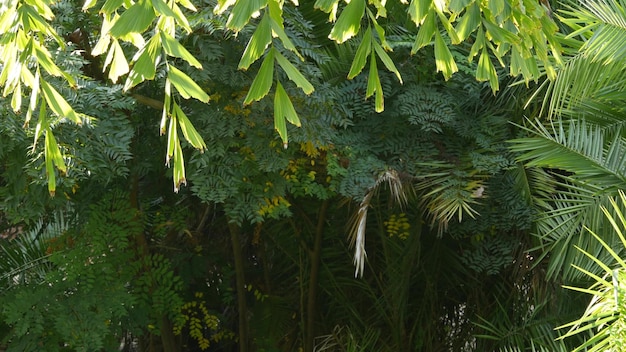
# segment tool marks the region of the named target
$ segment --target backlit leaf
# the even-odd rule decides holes
[[[248,69],[250,65],[263,55],[267,47],[271,42],[272,37],[271,32],[270,18],[266,15],[259,23],[248,43],[239,63],[238,68],[243,69]]]
[[[371,52],[372,32],[369,26],[366,31],[365,31],[353,59],[350,70],[348,74],[348,79],[351,79],[357,76],[363,69]]]
[[[280,52],[276,51],[275,58],[278,63],[281,67],[287,74],[290,80],[294,82],[297,86],[303,90],[305,94],[311,94],[314,90],[313,86],[292,63],[283,56]]]
[[[257,101],[266,96],[270,89],[273,82],[274,59],[274,55],[275,49],[271,48],[268,52],[265,57],[263,62],[248,92],[244,101],[245,105],[249,104],[254,101]]]
[[[351,0],[341,13],[337,21],[333,27],[328,37],[338,43],[342,43],[354,36],[359,31],[361,20],[364,14],[365,8],[365,0]]]
[[[170,65],[168,72],[168,77],[171,82],[181,95],[183,98],[188,99],[192,97],[206,103],[209,101],[209,97],[207,93],[194,81],[188,76],[184,73],[175,67]]]

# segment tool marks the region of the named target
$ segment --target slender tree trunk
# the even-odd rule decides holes
[[[233,249],[233,254],[235,265],[237,301],[239,321],[239,352],[247,352],[249,340],[248,333],[247,307],[246,298],[244,267],[244,260],[240,240],[240,228],[236,224],[230,223],[228,224],[231,236],[231,240]]]
[[[321,259],[322,244],[324,228],[329,201],[325,200],[320,207],[314,236],[314,246],[311,255],[310,273],[308,294],[307,301],[307,307],[306,330],[304,352],[313,352],[314,347],[315,329],[315,319],[317,308],[317,293],[319,277],[319,271]]]

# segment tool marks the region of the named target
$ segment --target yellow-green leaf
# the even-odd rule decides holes
[[[227,22],[227,26],[232,29],[236,32],[240,31],[249,21],[252,16],[266,6],[268,0],[237,0],[232,10]]]
[[[133,59],[134,62],[133,67],[126,81],[124,88],[125,91],[146,80],[154,79],[156,72],[156,63],[160,50],[160,36],[154,35],[148,42],[144,48],[137,53]]]
[[[129,72],[129,67],[123,51],[118,41],[114,39],[103,66],[105,69],[111,63],[111,67],[109,71],[109,77],[113,83],[116,83],[119,77]]]
[[[296,67],[283,56],[280,52],[276,51],[275,54],[275,58],[278,63],[281,67],[287,74],[290,80],[294,82],[297,86],[303,90],[305,94],[311,94],[314,90],[313,86]]]
[[[271,48],[266,55],[262,64],[248,92],[244,101],[245,105],[249,104],[253,101],[257,101],[266,96],[270,89],[273,82],[274,59],[274,55],[275,49]]]
[[[400,83],[403,83],[402,78],[400,73],[392,60],[380,44],[374,41],[373,45],[376,52],[378,56],[381,60],[387,69],[395,74]]]
[[[277,82],[277,84],[274,102],[274,115],[275,127],[279,134],[286,148],[288,141],[288,137],[286,127],[285,119],[300,128],[301,124],[297,114],[289,97],[280,82]]]
[[[250,65],[263,55],[267,47],[271,42],[271,28],[269,16],[265,15],[259,23],[248,43],[239,63],[238,68],[243,69],[248,69]]]
[[[199,69],[202,69],[202,65],[189,51],[174,38],[165,32],[161,32],[161,42],[166,53],[171,56],[180,58],[184,60],[190,64],[190,65]]]
[[[82,122],[80,118],[73,109],[61,95],[50,85],[45,81],[41,79],[40,85],[44,98],[46,102],[53,112],[60,117],[66,118],[80,125]]]
[[[357,76],[363,69],[371,52],[372,32],[369,26],[366,31],[365,31],[353,59],[350,70],[348,74],[348,79],[351,79]]]
[[[301,60],[305,60],[304,59],[299,52],[291,40],[287,35],[284,30],[281,22],[280,24],[272,17],[270,21],[273,35],[278,37],[281,41],[284,47],[289,50],[296,54]]]
[[[336,16],[339,0],[317,0],[314,5],[314,8],[322,10],[324,12],[329,13],[329,20],[330,22],[334,22],[336,20]]]
[[[209,97],[207,93],[194,81],[188,76],[184,73],[173,66],[169,64],[168,77],[171,82],[181,95],[183,98],[188,99],[192,97],[206,103],[209,101]]]
[[[478,26],[480,25],[481,17],[479,5],[475,3],[473,3],[467,7],[465,12],[458,22],[456,28],[456,32],[460,40],[463,41],[468,38],[471,33],[475,31]]]
[[[44,155],[46,166],[46,170],[48,178],[48,185],[49,193],[54,196],[56,188],[56,180],[54,166],[63,173],[63,174],[67,172],[66,166],[59,148],[55,138],[52,132],[49,127],[46,129],[44,145]]]
[[[450,51],[439,32],[435,32],[435,42],[434,49],[437,71],[443,73],[445,79],[448,80],[452,75],[454,73],[458,71],[458,68]]]
[[[178,121],[180,127],[186,140],[195,148],[201,151],[205,151],[207,147],[203,139],[197,131],[191,122],[178,105],[179,104],[174,104],[173,109]]]
[[[382,87],[379,76],[377,65],[376,57],[374,52],[371,52],[370,65],[367,88],[366,93],[366,99],[375,93],[375,112],[382,112],[384,109],[384,100]]]
[[[413,21],[417,26],[422,25],[430,9],[432,4],[432,0],[411,0],[408,10],[410,16]]]
[[[365,0],[351,0],[341,13],[337,21],[333,27],[328,37],[338,43],[342,43],[354,36],[360,30],[360,23],[365,11]]]
[[[177,128],[177,121],[176,116],[177,115],[173,114],[170,119],[168,131],[168,136],[166,152],[166,166],[170,166],[171,159],[173,158],[177,143],[179,143],[178,139]]]
[[[499,90],[499,85],[498,76],[494,66],[489,57],[488,52],[486,47],[484,47],[481,54],[479,58],[478,67],[476,73],[476,79],[479,81],[489,81],[491,87],[494,94]]]
[[[112,36],[119,37],[132,32],[142,33],[146,31],[156,16],[154,9],[150,0],[139,0],[121,15],[112,27],[110,32]]]
[[[430,44],[433,36],[438,30],[437,25],[435,21],[435,13],[433,9],[425,18],[423,24],[419,28],[417,36],[411,51],[414,55],[418,51],[425,46]]]

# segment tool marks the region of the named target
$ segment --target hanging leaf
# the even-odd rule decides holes
[[[134,62],[133,67],[124,85],[124,91],[126,91],[145,80],[155,79],[157,59],[159,55],[160,47],[160,36],[154,35],[148,42],[144,48],[137,53],[133,59]]]
[[[154,9],[150,0],[139,0],[121,15],[112,27],[110,32],[112,36],[119,37],[131,32],[142,33],[146,31],[156,16]]]
[[[267,5],[267,0],[237,0],[232,10],[227,22],[227,27],[228,27],[238,33],[249,21],[252,16],[257,13],[263,8]]]
[[[375,100],[375,112],[382,112],[384,109],[384,100],[382,86],[381,84],[377,67],[376,57],[373,51],[370,58],[370,65],[367,88],[366,93],[366,99],[375,93],[376,93]]]
[[[275,54],[275,58],[278,63],[281,67],[287,74],[290,80],[294,82],[297,86],[303,90],[305,94],[311,94],[314,90],[313,86],[296,67],[283,56],[280,52],[276,51]]]
[[[402,78],[400,73],[396,67],[393,61],[385,51],[379,43],[375,42],[373,44],[375,51],[387,69],[395,74],[400,83],[403,83]]]
[[[68,171],[67,170],[62,155],[55,138],[50,128],[46,128],[44,147],[44,155],[48,180],[48,189],[51,196],[55,196],[56,184],[55,167],[64,174]]]
[[[251,64],[260,58],[263,54],[270,43],[272,38],[271,33],[272,32],[269,18],[266,14],[259,23],[248,43],[237,68],[247,70]]]
[[[438,30],[437,25],[435,21],[435,14],[432,10],[426,18],[424,22],[419,28],[417,36],[411,51],[412,54],[414,54],[418,51],[425,46],[430,44],[433,36]]]
[[[435,42],[434,49],[437,71],[443,73],[445,79],[448,80],[452,75],[454,73],[458,71],[458,68],[450,51],[439,32],[435,32]]]
[[[116,83],[119,77],[129,72],[129,67],[124,54],[123,50],[120,45],[118,41],[114,39],[111,45],[111,49],[110,49],[106,58],[103,67],[106,69],[110,63],[111,67],[109,71],[109,77],[113,83]]]
[[[488,52],[486,47],[484,47],[480,56],[476,73],[476,79],[480,81],[489,81],[492,90],[494,94],[498,91],[499,87],[498,75],[494,66],[489,57]]]
[[[205,151],[207,147],[203,139],[197,131],[191,122],[178,105],[179,104],[174,104],[173,111],[177,118],[182,131],[185,138],[193,147],[201,151]]]
[[[365,11],[365,0],[351,0],[341,13],[337,21],[333,27],[329,35],[330,39],[335,41],[340,44],[354,36],[360,30],[360,23]]]
[[[259,100],[266,96],[270,89],[273,82],[274,56],[275,49],[271,48],[266,55],[262,64],[248,92],[244,101],[244,105],[250,104],[251,102]]]
[[[188,99],[191,97],[206,103],[209,101],[209,97],[207,93],[194,81],[188,76],[184,73],[173,66],[169,64],[168,78],[184,99]]]
[[[162,31],[160,32],[161,38],[161,42],[164,50],[167,54],[171,56],[180,58],[184,60],[192,66],[202,70],[202,65],[189,51],[174,38],[168,34]]]
[[[40,83],[42,92],[47,104],[51,109],[57,116],[66,118],[70,120],[79,125],[82,124],[82,120],[74,110],[60,94],[50,85],[43,79]]]
[[[372,32],[369,26],[366,31],[365,31],[353,59],[350,70],[348,74],[348,79],[351,79],[357,76],[363,69],[371,52]]]
[[[285,119],[291,123],[299,127],[301,126],[299,118],[288,95],[280,82],[277,82],[274,104],[274,115],[275,127],[279,134],[286,148],[288,144],[288,137],[286,127]]]
[[[409,5],[408,12],[410,16],[414,23],[418,26],[422,25],[431,8],[432,0],[411,0]]]

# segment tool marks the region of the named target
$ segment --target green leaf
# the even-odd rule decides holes
[[[333,27],[329,35],[330,39],[335,41],[338,43],[342,43],[354,36],[360,30],[360,23],[365,11],[365,0],[351,0],[341,13],[337,21]]]
[[[60,69],[52,60],[51,55],[48,50],[44,47],[40,46],[36,41],[33,41],[33,47],[37,60],[38,64],[41,66],[51,75],[59,77],[64,77],[71,86],[75,86],[76,84],[74,78],[70,75]]]
[[[73,109],[61,95],[50,85],[45,81],[41,80],[40,84],[41,90],[46,101],[48,105],[54,113],[60,117],[66,118],[74,122],[79,125],[83,123],[80,118]]]
[[[434,49],[437,71],[443,73],[445,79],[448,80],[452,75],[454,73],[458,71],[458,68],[450,51],[439,32],[435,32],[435,42]]]
[[[164,50],[167,54],[171,56],[180,58],[184,60],[190,64],[190,65],[199,69],[202,69],[202,65],[189,51],[174,38],[168,34],[162,31],[160,32],[161,36],[161,42]]]
[[[209,97],[207,93],[194,81],[188,76],[184,73],[173,66],[169,64],[168,77],[171,82],[181,95],[183,98],[188,99],[191,97],[193,97],[201,101],[206,103],[209,101]]]
[[[275,58],[278,63],[281,67],[287,74],[290,80],[294,82],[297,86],[303,90],[305,94],[311,94],[314,90],[313,86],[296,67],[283,56],[280,52],[276,51]]]
[[[489,57],[488,52],[486,47],[484,47],[480,56],[476,73],[476,79],[479,81],[489,81],[491,87],[494,94],[499,90],[499,82],[497,73],[495,68]]]
[[[100,10],[100,12],[109,15],[114,12],[118,10],[124,3],[124,0],[107,0],[104,4]]]
[[[461,41],[458,36],[454,28],[446,16],[436,7],[436,12],[449,37],[451,40],[452,44],[459,44]]]
[[[285,121],[285,119],[291,123],[299,127],[301,126],[299,118],[288,95],[279,81],[277,84],[274,102],[274,115],[275,127],[279,134],[286,148],[288,143],[288,139]]]
[[[411,0],[408,10],[410,16],[414,23],[418,26],[422,25],[431,8],[432,0]]]
[[[104,63],[104,69],[111,63],[111,67],[109,71],[109,77],[113,83],[116,83],[119,77],[129,72],[129,67],[122,48],[117,40],[113,39],[113,42]]]
[[[395,73],[396,76],[400,83],[403,83],[402,78],[400,73],[392,60],[379,43],[375,42],[373,44],[376,52],[378,56],[389,71]]]
[[[56,184],[56,177],[54,167],[58,168],[63,174],[67,172],[64,160],[61,153],[55,138],[50,128],[46,128],[44,147],[44,155],[46,166],[46,171],[48,179],[48,189],[51,196],[55,196]]]
[[[435,21],[435,13],[433,9],[426,17],[423,24],[419,28],[417,36],[411,51],[414,55],[418,51],[425,46],[430,44],[433,36],[438,30],[437,25]]]
[[[262,64],[248,92],[244,101],[244,105],[250,104],[253,101],[257,101],[266,96],[270,89],[273,82],[274,59],[274,55],[275,49],[271,48],[266,55]]]
[[[227,26],[236,32],[239,32],[249,21],[252,16],[266,6],[268,0],[237,0],[232,10],[227,22]]]
[[[146,31],[156,16],[154,9],[150,0],[139,0],[121,15],[112,27],[110,32],[113,37],[120,37],[129,33],[135,32],[138,33],[142,33]]]
[[[350,70],[348,75],[348,79],[351,79],[357,76],[363,69],[371,52],[372,32],[369,26],[364,33],[358,48],[354,56]]]
[[[330,22],[334,22],[336,20],[336,16],[339,0],[316,0],[315,5],[314,3],[314,8],[319,9],[324,12],[329,14],[329,20]]]
[[[135,55],[133,67],[128,77],[124,87],[125,91],[146,80],[150,80],[154,78],[156,73],[156,64],[160,49],[160,36],[154,35],[148,42],[144,48]]]
[[[175,114],[177,118],[182,131],[185,138],[193,147],[202,151],[206,150],[207,147],[203,139],[197,131],[191,122],[179,106],[175,102],[173,109],[173,114]]]
[[[271,18],[270,22],[273,35],[278,37],[285,48],[291,51],[297,55],[301,60],[305,60],[304,59],[299,52],[291,40],[287,35],[284,30],[282,23],[277,22],[274,18]]]
[[[263,55],[267,47],[271,42],[272,37],[271,34],[272,29],[271,28],[269,16],[265,15],[258,25],[247,46],[242,56],[238,66],[239,69],[248,69],[250,65]]]
[[[366,99],[375,93],[376,93],[375,100],[375,112],[382,112],[384,109],[384,100],[382,87],[379,76],[376,59],[374,52],[372,52],[370,59],[370,65],[366,95]]]
[[[467,7],[465,13],[458,22],[456,27],[456,31],[460,40],[463,41],[467,39],[472,32],[476,30],[480,24],[481,20],[481,17],[479,5],[475,3],[473,3]]]

